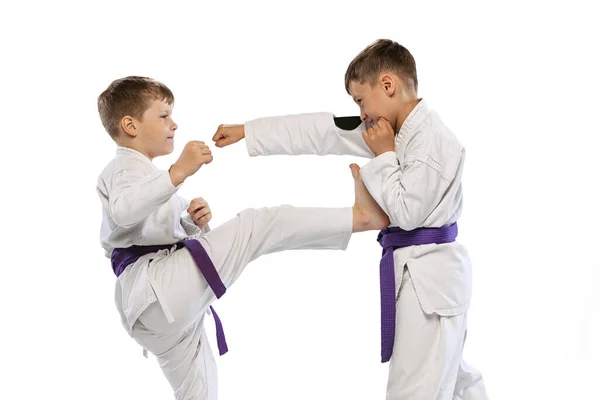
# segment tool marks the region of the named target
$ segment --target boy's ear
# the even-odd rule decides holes
[[[395,79],[389,74],[385,73],[380,77],[380,82],[383,88],[385,93],[389,96],[391,96],[394,94],[396,87],[396,83]]]
[[[134,119],[130,116],[124,116],[121,120],[121,127],[125,133],[126,134],[132,137],[136,137],[137,136],[137,132]]]

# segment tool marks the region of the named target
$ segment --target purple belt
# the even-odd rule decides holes
[[[436,244],[449,243],[455,240],[458,232],[456,222],[451,225],[438,228],[420,228],[410,231],[405,231],[397,227],[391,227],[381,230],[378,236],[377,240],[383,249],[380,265],[381,322],[381,351],[382,363],[389,361],[392,354],[394,342],[396,322],[396,297],[393,253],[395,249],[416,245]]]
[[[227,291],[206,251],[198,240],[183,240],[175,244],[178,249],[185,247],[189,250],[196,264],[218,299]],[[146,254],[157,252],[161,250],[171,248],[173,244],[169,245],[139,246],[133,246],[126,248],[118,248],[114,249],[111,255],[112,268],[117,277],[124,271],[127,266],[133,263]],[[211,305],[210,307],[211,311],[215,320],[217,340],[220,355],[225,354],[228,350],[223,328],[220,319]]]

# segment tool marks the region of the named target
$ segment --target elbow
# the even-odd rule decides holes
[[[120,213],[116,213],[112,212],[112,218],[115,223],[120,227],[125,228],[129,228],[135,225],[135,223],[129,219],[124,215]]]
[[[424,223],[424,219],[418,211],[407,208],[403,208],[394,212],[393,218],[390,218],[393,224],[406,231],[411,231],[422,227]]]
[[[123,207],[120,202],[115,202],[110,209],[110,213],[111,217],[116,224],[120,227],[125,228],[129,228],[133,226],[137,223],[132,217],[131,213],[128,211],[127,207]]]
[[[413,221],[409,219],[399,219],[397,225],[398,227],[405,231],[411,231],[416,229],[420,227],[420,224],[416,223]]]

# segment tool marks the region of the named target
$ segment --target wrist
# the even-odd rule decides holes
[[[395,148],[392,147],[392,148],[383,149],[379,151],[376,155],[377,156],[379,156],[385,153],[386,153],[390,152],[395,153]]]
[[[176,187],[182,184],[187,177],[187,176],[177,164],[173,164],[169,169],[169,173],[172,184]]]

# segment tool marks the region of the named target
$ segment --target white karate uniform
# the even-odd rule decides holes
[[[336,127],[333,113],[309,113],[256,119],[245,123],[245,137],[249,156],[317,154],[353,155],[372,159],[360,169],[365,186],[390,219],[390,224],[409,231],[419,227],[439,227],[451,224],[459,219],[462,206],[461,180],[465,151],[455,136],[443,123],[438,115],[430,109],[422,98],[403,124],[395,139],[395,152],[387,152],[375,157],[361,135],[366,130],[365,123],[353,130],[346,130]],[[395,341],[390,366],[386,400],[444,400],[448,399],[483,400],[488,399],[481,374],[461,360],[466,333],[466,319],[471,296],[471,265],[466,248],[456,241],[448,244],[412,246],[394,250],[394,257],[397,298]]]
[[[293,249],[346,249],[352,230],[352,208],[297,208],[289,206],[244,210],[231,220],[214,229],[201,232],[193,223],[186,211],[190,203],[175,194],[179,187],[174,187],[167,171],[158,170],[151,161],[135,150],[119,147],[116,156],[99,176],[97,190],[102,203],[103,216],[100,239],[106,255],[110,257],[113,249],[135,245],[156,245],[173,244],[190,237],[196,238],[206,250],[226,288],[230,288],[249,262],[264,254]],[[180,400],[217,400],[217,375],[215,361],[204,331],[204,317],[216,297],[186,248],[178,249],[174,247],[145,255],[125,269],[116,281],[115,300],[124,328],[141,346],[156,356],[160,366],[172,387],[176,398]],[[113,273],[108,264],[106,273]]]

